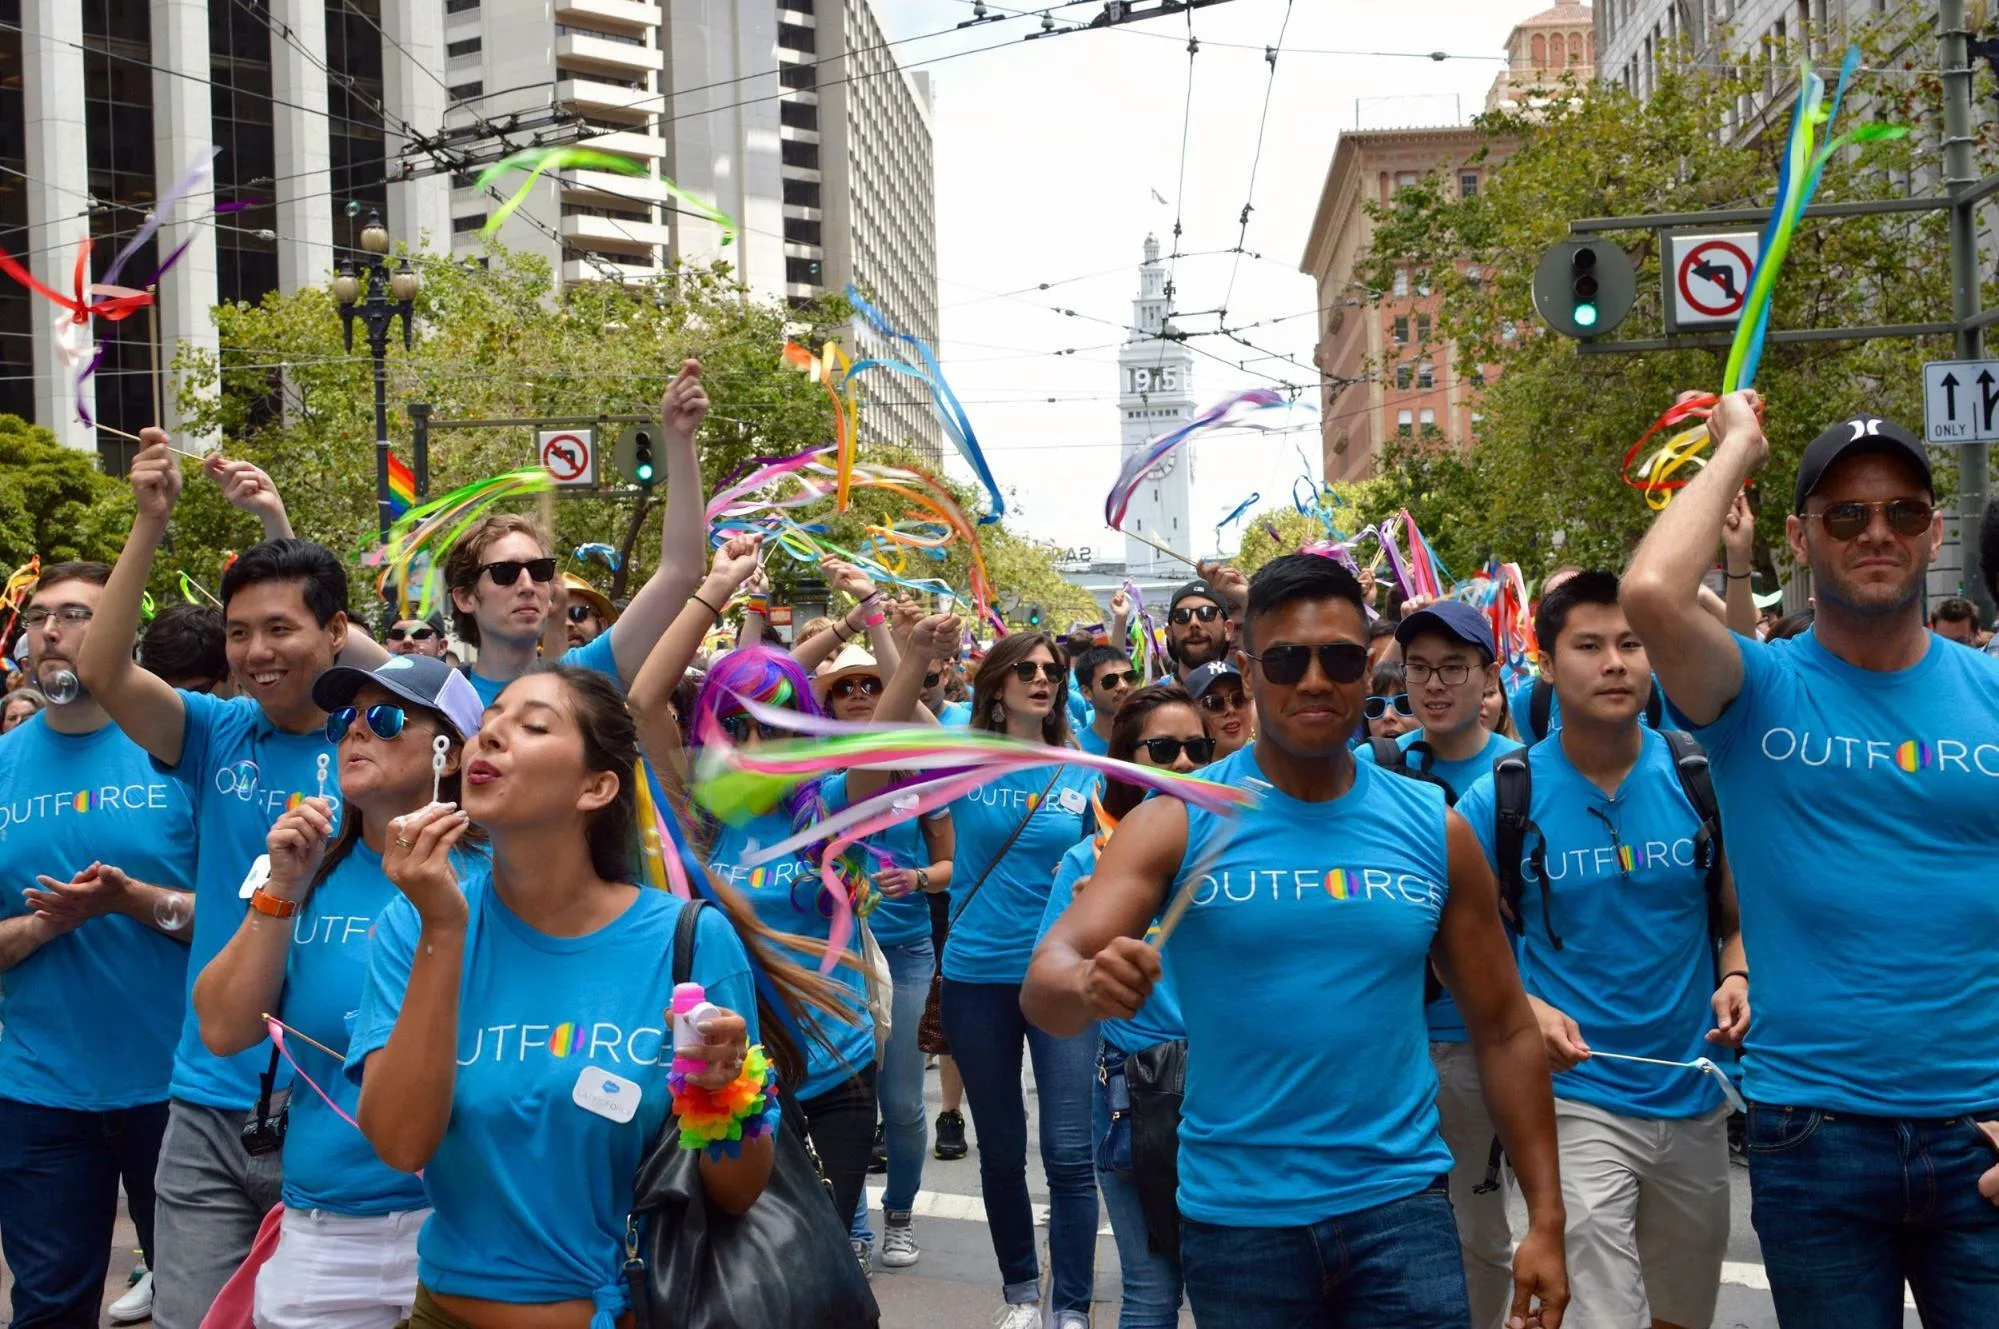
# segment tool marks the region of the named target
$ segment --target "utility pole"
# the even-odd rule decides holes
[[[1981,299],[1976,223],[1977,198],[1971,192],[1977,181],[1972,113],[1973,72],[1970,64],[1964,0],[1940,0],[1940,60],[1944,98],[1943,164],[1945,189],[1953,196],[1949,219],[1953,319],[1957,324],[1954,354],[1959,361],[1976,361],[1983,357],[1983,330],[1976,325]],[[1960,555],[1964,563],[1963,588],[1979,607],[1981,619],[1990,622],[1994,609],[1991,592],[1973,564],[1977,545],[1976,531],[1986,504],[1989,479],[1988,443],[1974,442],[1958,446],[1958,522]]]

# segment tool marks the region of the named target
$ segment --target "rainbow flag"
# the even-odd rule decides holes
[[[414,506],[416,501],[416,487],[414,474],[392,451],[388,459],[388,477],[389,503],[392,517],[400,518]]]

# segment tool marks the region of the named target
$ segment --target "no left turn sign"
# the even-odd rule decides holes
[[[545,430],[538,433],[538,460],[558,486],[595,486],[593,430]]]
[[[1675,327],[1729,325],[1738,321],[1745,306],[1755,271],[1760,236],[1752,232],[1721,235],[1674,235],[1669,237],[1669,263],[1666,270],[1672,287],[1667,293]]]

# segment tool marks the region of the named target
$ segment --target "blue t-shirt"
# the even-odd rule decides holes
[[[938,717],[940,724],[947,727],[969,727],[972,713],[971,704],[966,701],[946,703]]]
[[[488,877],[465,882],[468,916],[458,1019],[458,1061],[449,1127],[423,1174],[433,1212],[418,1237],[419,1279],[434,1292],[520,1304],[591,1298],[613,1310],[623,1304],[623,1240],[638,1167],[670,1112],[666,1073],[672,1059],[670,1011],[675,923],[684,902],[666,892],[642,889],[619,918],[585,937],[553,937],[533,928],[508,909]],[[344,1069],[359,1084],[368,1056],[386,1045],[403,1001],[421,926],[408,900],[395,900],[376,919],[374,955]],[[758,1040],[754,991],[747,954],[720,909],[708,908],[699,921],[691,973],[711,1002],[740,1014]],[[639,1094],[635,1115],[623,1124],[577,1104],[578,1090],[602,1090],[601,1071],[626,1081],[618,1095]]]
[[[1073,733],[1078,746],[1084,752],[1100,756],[1108,755],[1108,740],[1099,736],[1092,727],[1083,726],[1075,729]]]
[[[754,868],[741,863],[753,846],[776,844],[793,834],[792,816],[781,809],[759,816],[741,827],[721,826],[708,862],[715,875],[745,895],[763,922],[780,933],[824,941],[829,938],[833,904],[819,875],[818,860],[823,844]],[[793,1091],[800,1100],[810,1100],[833,1089],[873,1064],[873,1022],[867,1005],[865,976],[854,964],[841,963],[827,976],[842,987],[844,1002],[856,1017],[852,1023],[821,1018],[818,1039],[797,1028],[792,1031],[807,1062],[806,1079]],[[814,973],[822,963],[822,953],[784,946],[785,954]],[[844,954],[858,960],[859,934],[856,928]]]
[[[1035,768],[1012,772],[951,803],[956,835],[951,894],[954,916],[941,969],[945,977],[957,982],[1016,986],[1024,980],[1056,868],[1063,854],[1081,838],[1096,777],[1092,770],[1066,765],[1055,770]],[[1007,842],[1024,820],[1026,825],[1007,848]],[[993,862],[1005,846],[1003,860]]]
[[[1989,658],[1930,636],[1924,659],[1905,671],[1863,670],[1833,656],[1809,633],[1773,644],[1735,637],[1743,663],[1742,691],[1714,723],[1693,731],[1707,749],[1728,838],[1752,980],[1753,1020],[1745,1042],[1746,1091],[1751,1100],[1876,1115],[1946,1117],[1999,1110],[1999,894],[1992,868],[1999,851],[1999,672]]]
[[[1448,786],[1453,799],[1460,797],[1478,780],[1489,775],[1494,761],[1522,744],[1494,731],[1477,754],[1468,759],[1452,761],[1416,754],[1407,758],[1410,769],[1423,771]],[[1433,1041],[1453,1043],[1469,1042],[1469,1035],[1453,996],[1447,991],[1427,1006],[1426,1017]],[[1426,736],[1420,728],[1399,736],[1396,741],[1405,753]],[[1370,764],[1375,763],[1371,744],[1356,748],[1356,757]]]
[[[593,671],[606,676],[623,687],[613,650],[612,635],[616,628],[615,624],[584,645],[570,648],[559,657],[559,663]],[[491,706],[512,680],[489,679],[468,668],[465,672],[483,706]]]
[[[53,939],[0,976],[0,1098],[75,1111],[113,1111],[166,1100],[186,997],[188,947],[129,917],[107,914]],[[195,875],[194,813],[183,788],[155,772],[145,752],[111,724],[83,736],[56,733],[39,713],[0,739],[0,918],[27,914],[23,891],[38,887],[37,873],[67,882],[96,861],[114,865],[136,880],[160,886],[191,889]]]
[[[932,939],[932,924],[929,895],[914,891],[899,899],[882,898],[866,920],[878,946],[909,946]],[[888,856],[885,860],[870,853],[866,861],[871,875],[889,867],[913,869],[930,867],[931,855],[920,825],[922,818],[913,817],[871,837],[872,846]],[[828,778],[825,790],[829,806],[837,808],[848,806],[845,773]],[[898,800],[898,806],[914,808],[914,794],[906,800]],[[948,812],[938,812],[937,818],[948,818]]]
[[[1694,863],[1699,818],[1685,796],[1668,742],[1654,731],[1643,730],[1641,756],[1612,797],[1575,769],[1557,737],[1535,745],[1528,752],[1532,791],[1529,814],[1545,838],[1548,921],[1563,944],[1558,951],[1549,939],[1542,909],[1542,885],[1529,867],[1524,867],[1518,959],[1525,990],[1572,1017],[1594,1050],[1683,1062],[1718,1053],[1704,1036],[1713,1023],[1714,951],[1709,937],[1706,871]],[[1722,1103],[1722,1095],[1709,1076],[1613,1060],[1589,1060],[1554,1078],[1555,1094],[1625,1116],[1666,1119],[1699,1117]],[[1496,785],[1490,774],[1473,785],[1456,806],[1496,865]]]
[[[1160,1042],[1186,1037],[1179,1002],[1170,978],[1162,978],[1132,1020],[1100,1020],[1098,1027],[1104,1041],[1129,1055]],[[1098,856],[1094,835],[1069,849],[1059,864],[1037,934],[1037,943],[1073,901],[1076,882],[1094,872]],[[1149,942],[1157,932],[1156,920],[1146,935]]]
[[[1072,672],[1069,676],[1067,688],[1067,707],[1072,727],[1076,729],[1087,728],[1094,717],[1094,710],[1082,691],[1080,683]]]
[[[1292,799],[1265,782],[1251,746],[1207,766],[1200,777],[1235,786],[1256,781],[1264,801],[1232,819],[1188,808],[1188,842],[1181,872],[1207,864],[1184,918],[1161,954],[1182,1002],[1189,1054],[1180,1138],[1178,1200],[1183,1213],[1202,1222],[1235,1227],[1302,1226],[1408,1197],[1429,1186],[1453,1164],[1439,1130],[1436,1081],[1423,1017],[1424,973],[1450,885],[1445,804],[1439,789],[1356,762],[1353,787],[1338,799],[1313,803]]]
[[[344,1056],[367,980],[374,920],[402,894],[384,875],[380,856],[358,840],[312,891],[291,921],[291,938],[278,1014],[285,1024]],[[294,1082],[284,1147],[284,1203],[288,1208],[325,1210],[339,1215],[368,1216],[417,1210],[427,1206],[421,1180],[381,1163],[369,1141],[308,1085]],[[359,1085],[342,1074],[342,1062],[296,1036],[285,1043],[292,1059],[350,1118],[358,1113]],[[464,858],[458,864],[462,880],[484,875],[484,859]]]
[[[292,735],[273,726],[258,703],[248,698],[217,699],[203,693],[180,692],[186,712],[179,764],[165,769],[186,788],[197,817],[196,907],[187,974],[188,1000],[171,1085],[172,1097],[205,1107],[247,1113],[257,1102],[259,1076],[269,1066],[270,1050],[266,1041],[229,1058],[217,1058],[202,1044],[191,996],[193,981],[238,931],[249,903],[241,889],[255,861],[266,852],[268,829],[286,810],[319,793],[318,758],[328,757],[325,791],[333,806],[338,830],[338,756],[322,730]]]

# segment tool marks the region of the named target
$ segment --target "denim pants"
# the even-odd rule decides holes
[[[1028,1024],[1020,1010],[1018,986],[959,983],[946,978],[942,984],[941,1019],[962,1077],[977,1136],[982,1189],[990,1233],[1008,1304],[1023,1304],[1039,1300],[1039,1271],[1032,1209],[1026,1179],[1026,1116],[1022,1077],[1023,1047],[1032,1060],[1039,1101],[1040,1149],[1050,1191],[1050,1241],[1053,1311],[1090,1311],[1099,1210],[1090,1136],[1090,1101],[1098,1040],[1094,1028],[1073,1038],[1056,1038]]]
[[[1092,1092],[1092,1139],[1097,1142],[1097,1179],[1113,1231],[1121,1269],[1122,1293],[1117,1329],[1176,1329],[1182,1295],[1182,1278],[1178,1261],[1150,1249],[1147,1224],[1131,1168],[1117,1168],[1102,1145],[1110,1136],[1112,1124],[1104,1077],[1099,1076]],[[1100,1055],[1106,1063],[1122,1063],[1128,1054],[1105,1041]],[[1128,1148],[1121,1162],[1129,1163]]]
[[[1999,1208],[1979,1195],[1980,1175],[1999,1161],[1971,1115],[1952,1119],[1883,1118],[1753,1102],[1744,1135],[1750,1163],[1752,1220],[1760,1241],[1778,1319],[1784,1329],[1898,1329],[1903,1321],[1903,1283],[1908,1283],[1927,1329],[1986,1329],[1999,1324]]]
[[[1414,1196],[1301,1227],[1222,1227],[1183,1217],[1180,1250],[1188,1297],[1199,1329],[1463,1329],[1471,1321],[1457,1233],[1444,1177]]]
[[[59,1109],[0,1099],[0,1249],[13,1276],[12,1324],[20,1329],[96,1329],[100,1316],[121,1180],[129,1196],[131,1216],[148,1260],[153,1256],[154,1173],[167,1117],[166,1102],[104,1112]]]
[[[924,1094],[925,1054],[916,1046],[917,1031],[935,968],[935,949],[927,936],[912,944],[882,947],[892,981],[891,1032],[877,1078],[876,1088],[888,1159],[886,1186],[881,1204],[885,1213],[911,1210],[919,1188],[929,1139]],[[851,1235],[869,1242],[873,1240],[864,1197],[856,1216]]]

